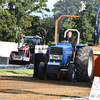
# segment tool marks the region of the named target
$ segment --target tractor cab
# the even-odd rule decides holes
[[[22,50],[23,47],[24,51],[26,47],[27,50],[29,48],[30,49],[30,53],[34,53],[35,45],[42,45],[43,43],[42,38],[38,36],[24,36],[23,34],[22,39],[22,46],[21,48],[20,46],[19,51]]]
[[[72,63],[71,59],[74,59],[71,57],[75,57],[75,55],[74,51],[75,53],[77,49],[76,48],[73,52],[72,50],[73,46],[72,48],[71,42],[70,44],[68,40],[66,41],[65,40],[61,41],[59,44],[59,41],[57,46],[50,46],[49,49],[49,53],[50,57],[49,58],[49,62],[60,62],[60,64],[67,65],[65,64],[69,64],[70,60]],[[77,40],[76,45],[80,44],[79,43],[80,33],[77,29],[68,29],[68,30],[64,32],[64,40],[67,36],[67,33],[70,31],[75,31],[73,32],[77,33]],[[62,59],[59,59],[59,55],[60,57]],[[74,54],[74,56],[71,55]]]
[[[25,46],[38,45],[42,45],[43,44],[42,39],[42,37],[36,36],[22,36],[22,45]]]

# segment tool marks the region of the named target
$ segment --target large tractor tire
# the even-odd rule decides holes
[[[38,69],[40,62],[45,62],[45,54],[35,54],[34,58],[35,56],[35,58],[34,62],[35,60],[34,65],[34,70],[33,77],[38,77]]]
[[[34,72],[33,77],[38,77],[38,69],[40,62],[44,62],[44,66],[46,66],[48,62],[49,58],[49,51],[48,49],[46,54],[40,54],[42,53],[38,54],[35,54],[35,58],[34,67]]]
[[[79,48],[76,54],[75,59],[75,66],[77,70],[76,73],[76,79],[77,81],[86,82],[90,82],[92,80],[94,67],[94,59],[93,52],[92,48],[88,47],[82,47],[80,48]]]
[[[44,62],[40,62],[38,70],[38,75],[40,80],[44,80],[46,75],[45,75]]]

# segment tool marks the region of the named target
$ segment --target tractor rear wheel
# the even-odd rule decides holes
[[[90,82],[92,80],[94,67],[94,59],[93,52],[92,48],[88,47],[83,47],[79,48],[76,54],[75,59],[75,66],[77,70],[76,73],[76,80],[79,81]]]
[[[40,62],[38,70],[38,75],[40,80],[44,80],[45,78],[45,71],[44,66],[44,62]]]

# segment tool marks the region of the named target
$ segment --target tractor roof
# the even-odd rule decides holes
[[[22,35],[22,38],[35,38],[42,39],[42,37],[37,36],[39,35],[33,36],[28,36]]]

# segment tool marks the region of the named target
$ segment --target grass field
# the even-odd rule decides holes
[[[33,74],[34,70],[33,69],[21,70],[17,70],[5,69],[0,69],[0,73],[3,74],[1,73],[10,74]]]

